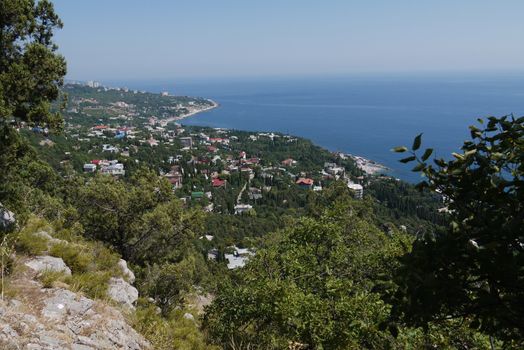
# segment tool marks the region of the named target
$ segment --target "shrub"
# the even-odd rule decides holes
[[[80,273],[87,272],[89,268],[93,263],[93,255],[88,252],[82,245],[63,243],[59,243],[52,246],[50,250],[50,255],[57,257],[62,258],[66,264],[70,267],[73,273]]]
[[[155,349],[164,350],[172,349],[189,350],[215,350],[219,348],[206,344],[205,340],[196,323],[183,317],[185,311],[179,310],[170,314],[166,317],[162,317],[156,310],[155,305],[143,305],[139,306],[133,317],[132,322],[133,327],[140,333],[149,340]]]
[[[46,238],[34,234],[40,230],[50,231],[48,224],[43,220],[35,218],[30,218],[26,226],[18,233],[17,238],[15,245],[16,250],[32,255],[39,255],[46,251],[48,247]]]

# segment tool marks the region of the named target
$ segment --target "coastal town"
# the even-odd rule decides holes
[[[310,199],[310,193],[320,193],[333,182],[343,182],[357,200],[363,199],[368,184],[385,170],[383,166],[361,157],[325,150],[302,138],[274,132],[250,132],[213,128],[186,126],[181,124],[184,118],[218,107],[218,103],[207,99],[172,96],[166,93],[157,94],[103,87],[96,83],[90,82],[86,84],[70,84],[65,86],[70,101],[64,114],[65,124],[63,134],[52,135],[44,128],[19,126],[40,149],[50,162],[66,173],[70,171],[80,172],[89,177],[101,174],[117,177],[128,177],[143,167],[154,169],[169,182],[173,191],[186,207],[196,208],[212,215],[230,215],[245,220],[262,216],[264,220],[274,211],[293,212],[304,207]],[[221,251],[213,245],[216,234],[210,233],[201,239],[206,242],[207,257],[211,260],[226,259],[228,268],[233,269],[243,266],[253,251],[243,246],[237,247],[242,241],[230,241]],[[229,235],[222,233],[222,240]]]

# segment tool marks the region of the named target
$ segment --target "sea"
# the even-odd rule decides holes
[[[199,96],[212,99],[220,104],[219,108],[187,118],[182,123],[188,125],[204,126],[252,131],[273,131],[304,137],[327,149],[360,156],[379,162],[389,168],[388,174],[412,183],[420,182],[420,174],[411,171],[411,166],[398,163],[401,156],[390,151],[393,147],[403,145],[410,146],[415,135],[423,132],[423,147],[433,147],[437,156],[446,158],[456,151],[469,136],[468,125],[478,125],[477,118],[514,114],[518,116],[524,115],[524,73],[453,73],[406,75],[396,74],[299,77],[279,77],[230,79],[226,78],[173,80],[165,81],[117,82],[130,88],[156,92],[166,91],[175,95]]]

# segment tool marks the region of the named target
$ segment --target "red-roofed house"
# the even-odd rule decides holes
[[[307,189],[311,189],[314,183],[314,180],[309,178],[299,178],[296,182],[297,185],[302,188]]]
[[[218,178],[214,178],[213,180],[212,178],[212,186],[216,188],[225,186],[226,182],[226,180],[222,180]]]
[[[208,146],[208,151],[213,153],[217,152],[217,148],[213,146]]]

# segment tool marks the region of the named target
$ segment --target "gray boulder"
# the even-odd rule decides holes
[[[61,258],[54,257],[48,256],[39,256],[32,258],[24,264],[38,273],[42,273],[46,271],[58,272],[62,272],[67,275],[71,275],[71,270],[64,262]]]
[[[134,304],[138,298],[138,290],[130,284],[121,278],[114,278],[114,277],[109,280],[108,295],[111,299],[119,304],[134,310]]]

